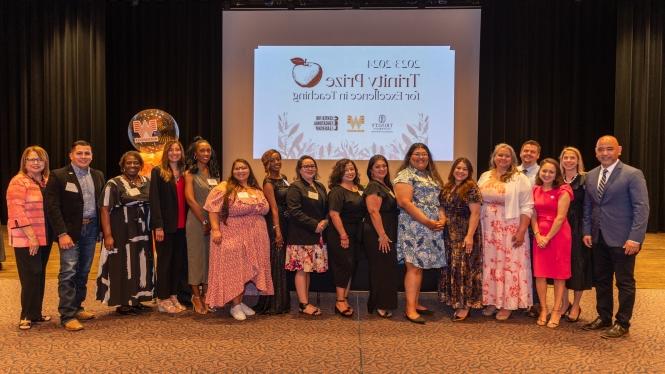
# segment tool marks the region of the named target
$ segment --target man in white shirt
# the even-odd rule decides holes
[[[527,140],[522,144],[519,155],[522,163],[516,168],[528,177],[532,187],[534,186],[536,177],[539,170],[539,166],[537,162],[540,157],[541,147],[537,141],[533,140]],[[533,288],[532,292],[533,298],[533,306],[527,310],[527,314],[531,317],[534,318],[538,317],[540,310],[540,304],[535,286],[536,282],[534,277],[533,284]],[[531,258],[533,259],[532,239],[533,235],[530,225],[529,227],[529,246],[531,253]]]

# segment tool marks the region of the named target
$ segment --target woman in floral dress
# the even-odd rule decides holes
[[[406,268],[404,283],[406,299],[405,318],[414,323],[424,324],[425,322],[421,315],[429,315],[433,312],[419,304],[419,298],[423,269],[441,268],[446,265],[445,261],[443,237],[441,232],[445,223],[445,217],[439,202],[439,195],[443,184],[434,164],[428,147],[421,143],[415,143],[410,147],[393,183],[397,202],[400,208],[400,214],[398,220],[398,235],[396,248],[398,261],[404,261]]]
[[[517,170],[517,157],[513,148],[509,144],[501,143],[496,146],[490,158],[490,170],[482,174],[478,182],[483,199],[481,214],[481,220],[483,243],[483,303],[487,306],[482,314],[492,316],[498,310],[496,320],[507,320],[514,309],[531,307],[532,303],[532,281],[531,262],[526,234],[533,208],[532,189],[528,177]]]

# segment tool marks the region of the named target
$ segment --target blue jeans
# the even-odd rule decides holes
[[[58,309],[60,314],[61,323],[63,324],[74,318],[79,311],[83,310],[82,304],[86,297],[88,276],[93,259],[99,230],[96,221],[82,226],[81,237],[74,247],[64,250],[60,248],[60,266],[58,290],[60,300]]]

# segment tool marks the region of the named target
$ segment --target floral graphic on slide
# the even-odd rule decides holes
[[[305,135],[298,123],[288,124],[287,112],[278,116],[278,150],[284,159],[296,159],[306,154],[318,159],[337,159],[341,158],[358,159],[368,159],[375,154],[382,154],[391,160],[402,160],[411,144],[418,142],[428,144],[429,116],[421,113],[417,124],[405,124],[405,130],[394,141],[386,146],[378,145],[374,143],[370,146],[362,147],[356,142],[345,140],[336,146],[329,142],[325,144],[317,144],[308,139],[304,139]]]
[[[311,88],[317,85],[320,81],[323,74],[323,70],[319,64],[314,62],[309,62],[305,59],[299,57],[295,57],[290,60],[294,65],[292,72],[292,76],[296,84],[304,88]]]

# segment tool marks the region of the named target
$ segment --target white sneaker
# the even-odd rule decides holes
[[[230,315],[235,319],[239,321],[243,321],[246,320],[246,314],[243,312],[242,303],[241,303],[230,308]]]
[[[252,316],[256,314],[256,313],[252,308],[241,302],[240,304],[239,304],[243,312],[246,316]]]

